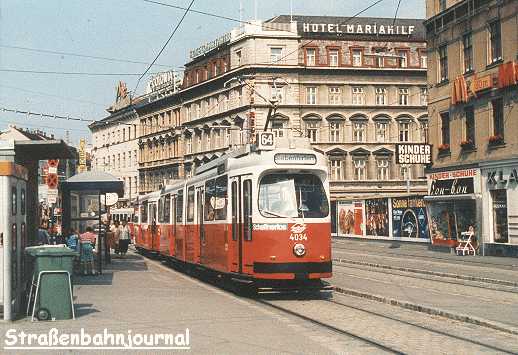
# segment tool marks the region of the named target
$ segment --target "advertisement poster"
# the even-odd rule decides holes
[[[412,196],[410,197],[392,198],[392,217],[393,237],[398,239],[403,238],[420,238],[429,239],[428,224],[424,200],[422,197]]]
[[[364,223],[363,219],[364,213],[364,208],[363,201],[338,201],[337,207],[338,221],[338,235],[349,235],[364,236]]]
[[[365,200],[366,218],[366,232],[367,236],[380,236],[389,237],[389,225],[388,202],[388,198],[381,198],[379,199],[371,199]]]

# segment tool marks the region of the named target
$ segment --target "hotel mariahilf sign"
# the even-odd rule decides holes
[[[374,23],[370,24],[352,24],[330,23],[302,23],[302,31],[305,33],[326,33],[330,34],[334,33],[339,34],[343,33],[346,34],[356,34],[391,35],[412,35],[415,29],[415,25],[390,25]]]

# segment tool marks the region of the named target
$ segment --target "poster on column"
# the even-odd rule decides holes
[[[392,198],[392,217],[393,237],[397,239],[408,238],[412,238],[429,239],[428,224],[425,206],[424,199],[418,196],[409,196],[411,197]]]
[[[337,207],[338,221],[338,234],[344,236],[364,236],[364,206],[363,201],[338,201]]]
[[[365,200],[366,218],[366,232],[367,236],[376,236],[389,237],[389,226],[388,203],[388,198],[380,198],[378,199],[371,199]]]

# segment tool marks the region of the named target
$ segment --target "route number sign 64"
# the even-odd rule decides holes
[[[256,140],[258,144],[258,150],[272,150],[275,148],[274,133],[272,132],[263,132],[258,134],[257,140]]]

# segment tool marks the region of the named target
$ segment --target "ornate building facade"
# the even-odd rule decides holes
[[[91,164],[92,170],[102,171],[106,171],[119,178],[124,182],[125,193],[121,203],[128,205],[139,195],[138,170],[138,137],[140,134],[139,120],[136,111],[132,108],[136,100],[132,102],[130,97],[126,90],[124,83],[119,83],[117,90],[117,96],[116,103],[108,109],[110,115],[89,125],[92,135],[92,159]]]
[[[356,18],[351,21],[343,17],[296,16],[279,16],[267,21],[246,24],[191,52],[191,60],[186,65],[182,89],[173,95],[156,100],[144,100],[135,108],[145,129],[139,139],[139,157],[140,190],[146,192],[157,189],[169,179],[181,178],[192,173],[194,167],[221,155],[229,148],[248,143],[255,133],[263,129],[270,109],[271,115],[268,128],[274,131],[278,140],[297,135],[307,136],[315,149],[329,156],[332,199],[377,197],[411,193],[422,193],[427,190],[422,166],[398,166],[395,162],[395,144],[401,142],[425,142],[428,132],[425,29],[421,20],[399,20],[376,18]]]
[[[427,0],[427,16],[426,25],[429,54],[428,82],[430,89],[430,141],[433,145],[433,166],[426,172],[430,186],[428,199],[429,213],[435,226],[434,242],[454,245],[460,237],[471,229],[475,232],[474,238],[481,254],[518,255],[518,112],[515,107],[518,102],[518,2],[510,0],[451,0],[445,1]]]

